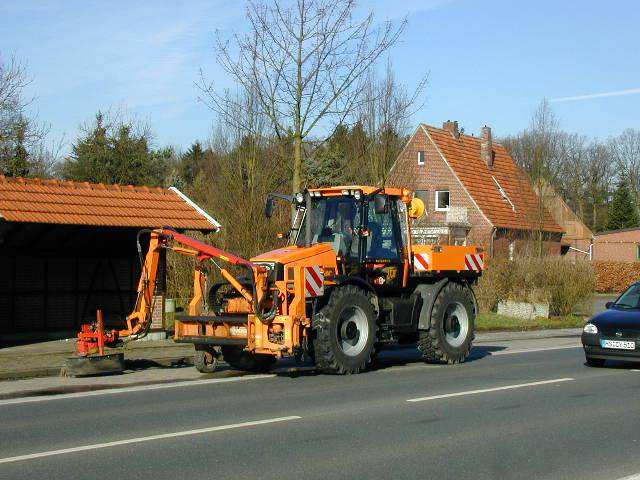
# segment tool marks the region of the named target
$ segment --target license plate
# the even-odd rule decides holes
[[[635,341],[629,341],[607,340],[601,340],[601,347],[604,348],[616,349],[629,350],[635,350]]]

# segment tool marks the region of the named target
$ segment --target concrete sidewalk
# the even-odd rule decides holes
[[[65,339],[4,348],[0,348],[0,380],[16,379],[49,376],[58,376],[61,368],[66,358],[74,355],[76,347],[76,339]],[[192,364],[193,346],[188,344],[177,344],[170,340],[160,340],[156,341],[140,341],[127,344],[124,350],[127,367],[133,370],[156,367],[166,367],[175,364]],[[107,351],[120,351],[107,349]]]

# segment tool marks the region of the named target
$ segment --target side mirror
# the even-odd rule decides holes
[[[615,302],[609,301],[607,303],[606,301],[605,307],[606,309],[610,309],[611,307],[614,303]]]
[[[374,196],[374,210],[376,214],[384,214],[388,212],[387,195],[378,194]]]
[[[269,196],[268,196],[266,201],[264,215],[265,213],[265,217],[270,218],[273,216],[274,211],[275,207],[275,203],[273,197]]]

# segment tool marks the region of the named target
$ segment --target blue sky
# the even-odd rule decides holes
[[[446,119],[458,120],[468,133],[478,132],[483,124],[492,125],[497,136],[515,133],[528,125],[532,111],[543,98],[549,98],[563,128],[592,137],[606,138],[628,128],[640,128],[640,2],[636,0],[600,1],[382,0],[360,0],[360,10],[373,9],[378,19],[409,17],[409,24],[403,39],[390,54],[398,77],[411,87],[425,71],[430,72],[426,103],[413,120],[438,125]],[[151,124],[157,146],[174,145],[185,148],[195,139],[207,139],[214,114],[198,101],[197,83],[200,69],[221,88],[233,86],[216,65],[213,50],[214,30],[229,32],[245,28],[244,8],[241,0],[143,1],[66,1],[1,0],[0,5],[0,53],[5,57],[14,55],[26,62],[33,80],[27,93],[35,97],[31,107],[42,121],[51,124],[51,141],[65,138],[68,144],[76,138],[79,125],[91,119],[97,110],[121,110]]]

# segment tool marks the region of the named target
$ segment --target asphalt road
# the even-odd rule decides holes
[[[515,478],[617,479],[640,473],[640,372],[626,364],[598,370],[584,366],[581,349],[559,347],[537,352],[507,351],[498,345],[477,349],[470,362],[455,366],[433,366],[419,363],[411,351],[389,352],[378,370],[355,376],[323,376],[310,372],[226,380],[214,379],[156,388],[136,387],[119,391],[79,393],[65,396],[0,401],[0,479],[135,479],[286,478],[307,479],[399,478],[478,479]]]

